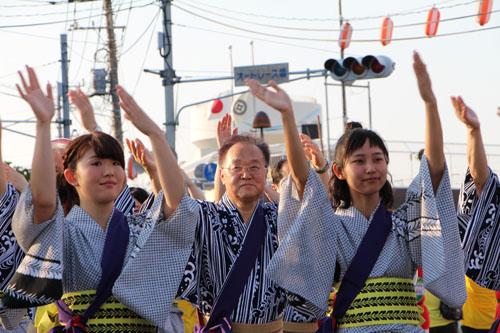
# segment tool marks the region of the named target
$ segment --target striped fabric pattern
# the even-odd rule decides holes
[[[179,289],[179,296],[197,305],[201,310],[203,314],[210,315],[214,301],[220,290],[238,254],[248,226],[243,221],[234,204],[224,195],[220,203],[192,200],[198,204],[199,210],[190,218],[199,222],[198,228],[196,232],[196,239],[190,259],[186,267],[186,272]],[[261,252],[249,277],[246,285],[240,296],[237,307],[230,318],[234,323],[261,324],[277,320],[283,311],[286,301],[285,293],[267,276],[266,268],[278,247],[277,226],[277,207],[274,203],[262,202],[258,203],[264,207],[265,222],[268,226],[266,239]]]
[[[134,198],[132,196],[130,192],[130,188],[127,186],[125,186],[122,191],[116,199],[115,202],[115,207],[125,215],[129,215],[134,213],[133,212],[135,204]]]
[[[462,238],[462,244],[465,254],[466,274],[479,285],[486,288],[496,290],[500,290],[500,183],[497,175],[490,170],[490,175],[480,195],[477,197],[477,188],[468,169],[466,174],[459,198],[458,213],[460,234]]]

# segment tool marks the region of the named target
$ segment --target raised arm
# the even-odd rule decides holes
[[[431,80],[427,71],[426,66],[422,61],[418,53],[414,51],[414,61],[413,65],[421,97],[425,105],[425,147],[424,152],[427,159],[434,191],[436,191],[440,183],[444,171],[445,163],[445,158],[443,149],[443,134],[435,96],[432,89]]]
[[[483,143],[480,128],[480,122],[475,112],[466,105],[463,100],[459,95],[458,97],[451,97],[451,101],[458,119],[465,124],[467,131],[467,157],[469,169],[472,177],[477,189],[476,194],[480,194],[489,176],[489,173],[486,154]]]
[[[288,95],[273,81],[268,82],[272,90],[263,86],[256,80],[247,80],[246,83],[253,95],[261,100],[268,105],[281,113],[281,115],[284,131],[286,153],[291,172],[292,177],[296,185],[301,196],[305,187],[309,171],[308,164],[302,146],[297,128],[291,101]]]
[[[125,91],[123,87],[118,86],[117,91],[120,98],[120,104],[125,112],[125,117],[132,122],[134,126],[144,134],[149,137],[152,147],[155,161],[162,190],[164,194],[165,206],[164,214],[168,217],[177,208],[185,192],[183,176],[175,158],[166,140],[164,133],[160,128],[138,105],[132,97]]]
[[[89,132],[100,130],[100,129],[95,119],[94,111],[93,107],[90,102],[89,98],[79,87],[78,89],[69,91],[68,94],[71,103],[75,105],[80,115],[82,126]]]
[[[136,138],[135,140],[126,139],[126,143],[130,151],[136,162],[140,164],[150,178],[152,189],[155,196],[160,191],[161,187],[157,169],[154,158],[150,151],[146,148],[140,139]]]
[[[19,71],[22,87],[16,84],[20,95],[30,106],[36,118],[36,135],[31,176],[31,182],[32,200],[34,208],[34,223],[38,224],[50,219],[54,214],[57,202],[56,181],[56,175],[54,162],[51,147],[51,120],[55,112],[51,85],[47,82],[47,94],[45,94],[40,87],[36,74],[33,68],[26,66],[29,82],[27,83],[22,73]]]
[[[217,125],[217,145],[219,150],[232,135],[237,135],[238,131],[237,128],[231,130],[231,126],[232,120],[231,116],[228,112],[222,119],[220,119]],[[220,172],[221,170],[218,164],[217,167],[214,182],[214,203],[220,200],[225,192],[225,187],[221,180]]]
[[[312,168],[318,173],[320,178],[326,189],[328,189],[328,185],[330,176],[330,170],[328,161],[324,156],[317,144],[316,145],[309,136],[305,134],[299,134],[306,158],[310,161]]]
[[[11,183],[18,192],[22,192],[26,187],[28,185],[28,181],[26,179],[23,174],[22,174],[18,171],[5,163],[2,163],[1,167],[3,170],[6,181]]]

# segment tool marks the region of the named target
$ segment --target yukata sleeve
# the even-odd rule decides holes
[[[33,208],[31,189],[28,185],[20,198],[13,217],[12,228],[17,240],[25,255],[16,271],[4,290],[3,304],[10,308],[26,307],[33,307],[51,303],[59,299],[62,294],[64,224],[64,213],[58,198],[56,210],[52,218],[40,224],[33,224]]]
[[[164,327],[169,320],[170,309],[183,275],[185,266],[191,251],[198,219],[199,210],[198,203],[185,194],[174,213],[167,219],[163,214],[164,200],[162,191],[155,198],[152,208],[143,214],[127,216],[127,218],[131,231],[131,243],[132,249],[121,273],[113,287],[113,294],[124,304],[143,317],[159,327]]]
[[[9,229],[8,224],[12,222],[12,217],[19,199],[19,196],[13,185],[7,182],[5,194],[0,198],[0,230],[5,230]]]
[[[57,206],[53,216],[50,219],[39,224],[34,224],[34,208],[32,200],[32,194],[30,185],[28,185],[21,195],[14,214],[12,224],[12,228],[19,245],[25,253],[29,251],[31,247],[39,247],[41,241],[48,241],[52,239],[56,242],[60,240],[62,245],[62,238],[64,214],[59,198],[57,198]]]
[[[326,311],[328,298],[334,278],[338,237],[338,232],[341,222],[339,217],[335,215],[324,186],[315,172],[310,170],[304,191],[303,197],[295,219],[291,221],[290,225],[268,267],[268,274],[278,285],[293,295],[297,295],[309,302],[311,310],[318,317],[322,317]],[[288,196],[292,193],[290,189],[285,187],[284,191]],[[286,186],[294,186],[292,181]],[[280,221],[280,212],[277,219]]]
[[[403,231],[409,241],[409,248],[412,259],[416,265],[421,265],[423,270],[423,281],[426,288],[448,305],[454,307],[460,307],[466,299],[464,275],[463,254],[461,248],[457,221],[447,167],[444,172],[438,188],[435,194],[433,189],[427,160],[423,157],[419,173],[408,189],[407,202],[395,213],[396,219],[396,230],[398,226],[397,218],[403,216],[402,220],[406,223],[406,227]]]
[[[289,232],[290,228],[295,220],[301,208],[302,203],[299,197],[297,189],[293,182],[292,177],[288,175],[282,182],[282,189],[280,193],[280,198],[278,208],[278,236],[280,240],[285,238],[285,235]]]
[[[477,189],[471,176],[468,169],[460,193],[458,207],[458,215],[460,232],[462,239],[462,246],[464,251],[467,276],[483,287],[500,291],[500,183],[497,175],[490,170],[489,176],[482,191],[478,197],[477,193]]]

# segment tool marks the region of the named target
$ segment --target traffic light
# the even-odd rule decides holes
[[[378,56],[369,55],[362,57],[348,57],[344,59],[327,59],[324,65],[324,68],[329,71],[332,78],[339,81],[347,82],[351,82],[362,79],[370,79],[387,77],[392,73],[395,67],[395,63],[389,58],[385,56]]]

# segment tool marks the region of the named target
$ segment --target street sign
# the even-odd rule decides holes
[[[267,84],[269,80],[273,80],[279,83],[289,82],[289,70],[288,63],[279,63],[277,64],[270,64],[250,66],[242,66],[234,67],[234,74],[235,86],[245,86],[244,80],[248,78],[249,79],[254,79],[258,80],[262,84]]]

